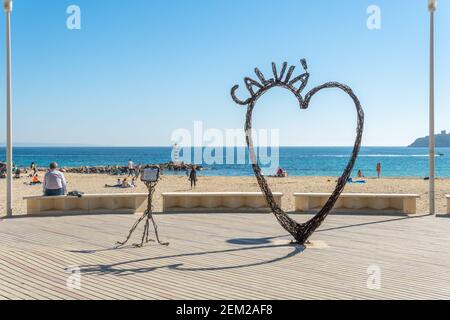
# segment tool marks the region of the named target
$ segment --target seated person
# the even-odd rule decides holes
[[[58,166],[56,162],[52,162],[49,167],[49,171],[45,174],[44,179],[43,186],[44,196],[61,196],[65,195],[67,187],[66,181],[63,173],[58,170]]]
[[[363,178],[364,176],[361,170],[358,170],[357,175],[358,178]]]
[[[279,167],[277,169],[276,176],[279,177],[282,175],[283,170]]]
[[[287,172],[282,169],[283,168],[278,167],[276,174],[277,177],[287,177]]]
[[[38,175],[37,174],[33,175],[33,176],[31,180],[30,185],[42,184],[42,183],[39,179]]]
[[[121,188],[131,188],[133,187],[132,184],[131,184],[127,181],[127,177],[126,179],[125,177],[122,183]]]
[[[16,168],[13,172],[15,173],[14,178],[16,179],[20,179],[20,176],[21,172],[19,168]]]

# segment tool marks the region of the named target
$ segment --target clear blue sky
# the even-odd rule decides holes
[[[253,68],[257,66],[269,74],[271,61],[296,63],[303,57],[308,60],[311,77],[307,88],[332,80],[349,84],[360,98],[366,113],[365,146],[405,145],[428,132],[428,16],[426,0],[314,0],[126,0],[15,0],[12,18],[13,46],[14,140],[18,143],[38,143],[153,146],[169,145],[172,131],[178,128],[192,129],[194,120],[202,120],[206,128],[230,129],[243,127],[245,110],[232,102],[228,92],[235,83],[243,86],[242,77],[253,76]],[[340,93],[330,91],[314,99],[308,111],[299,111],[296,99],[281,89],[262,98],[255,112],[255,127],[260,128],[280,128],[281,145],[352,145],[356,116],[350,100]],[[436,15],[437,22],[436,57],[436,130],[450,129],[450,2],[441,0]],[[81,7],[81,30],[66,29],[67,6],[75,4]],[[367,7],[376,3],[381,9],[381,30],[370,30],[366,27]],[[5,140],[4,75],[0,79],[0,142]],[[4,13],[0,20],[0,62],[4,61]],[[1,62],[0,73],[4,74],[5,68]]]

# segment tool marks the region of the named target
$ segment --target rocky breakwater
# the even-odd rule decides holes
[[[63,172],[69,173],[88,174],[104,174],[119,175],[128,173],[128,166],[83,166],[81,167],[64,167],[60,169]],[[159,167],[163,171],[182,171],[191,170],[194,166],[196,170],[202,170],[201,166],[189,164],[181,163],[167,162],[169,163],[157,164],[151,164],[141,165],[137,168],[155,167]]]

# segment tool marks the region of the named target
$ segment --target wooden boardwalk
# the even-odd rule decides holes
[[[131,248],[113,249],[114,242],[122,240],[137,217],[132,215],[71,216],[61,217],[22,217],[0,220],[0,299],[441,299],[450,299],[450,219],[425,216],[420,217],[332,215],[314,238],[317,248],[303,248],[287,245],[284,240],[289,239],[271,214],[162,214],[156,216],[162,238],[171,242],[169,248],[152,244],[140,249]],[[69,267],[79,267],[80,288],[69,288],[67,284]],[[380,271],[380,288],[376,289],[368,287],[368,268]],[[298,215],[296,219],[303,220],[306,216]],[[70,279],[78,279],[75,273]]]

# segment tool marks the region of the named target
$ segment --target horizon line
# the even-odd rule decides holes
[[[29,148],[36,147],[59,148],[61,147],[72,148],[82,147],[87,148],[172,148],[172,145],[104,145],[62,144],[21,144],[17,145],[13,145],[13,148]],[[254,147],[268,147],[291,148],[344,148],[353,147],[353,145],[282,145],[278,146],[268,145],[262,145]],[[189,146],[179,147],[182,148],[230,148],[243,147],[247,148],[246,145],[217,145],[213,146]],[[410,147],[407,145],[361,145],[361,147],[382,147],[387,148],[406,147]],[[4,148],[7,146],[4,144],[0,144],[0,148]]]

